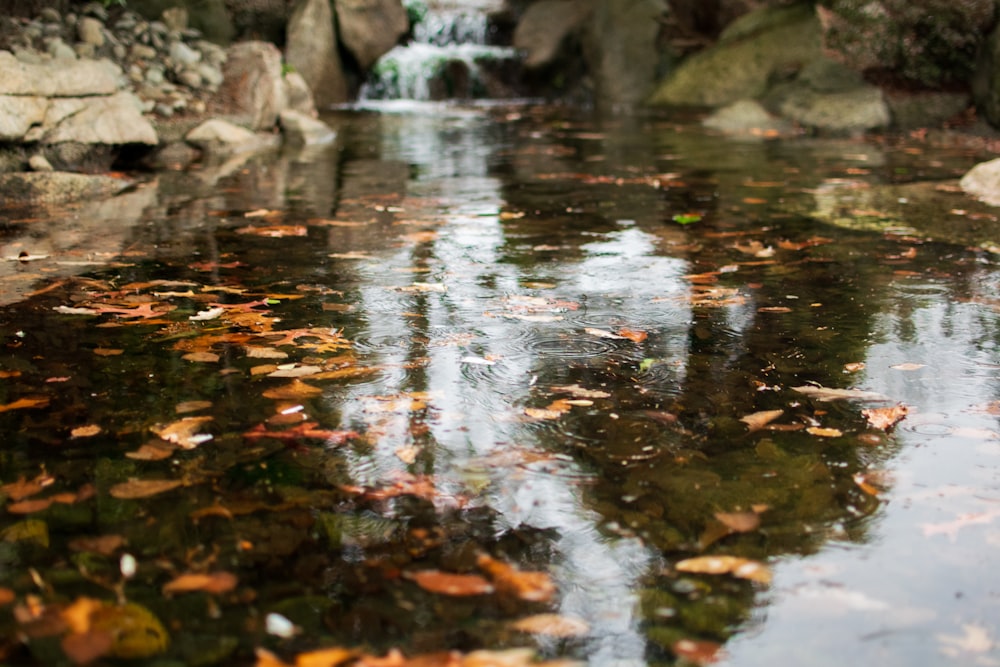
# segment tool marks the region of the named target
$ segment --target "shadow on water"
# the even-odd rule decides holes
[[[808,663],[831,664],[877,656],[881,664],[912,664],[928,654],[952,664],[995,664],[999,592],[983,553],[997,538],[997,264],[977,239],[919,235],[921,211],[860,210],[854,199],[827,204],[834,188],[873,189],[955,178],[974,156],[896,140],[738,141],[707,135],[694,124],[656,117],[593,122],[548,109],[510,106],[466,108],[429,105],[402,112],[341,111],[328,118],[340,130],[337,146],[304,154],[251,156],[185,173],[167,173],[103,208],[5,212],[0,415],[5,512],[0,527],[0,657],[21,664],[59,664],[82,654],[188,664],[249,664],[260,647],[289,659],[318,647],[347,647],[338,664],[399,649],[407,655],[530,647],[543,659],[566,657],[597,665]],[[888,222],[876,231],[805,215],[821,209]],[[525,664],[521,653],[495,653],[486,664]],[[160,620],[121,610],[125,598]],[[135,558],[138,569],[122,574],[123,553]],[[888,223],[909,214],[906,232]]]

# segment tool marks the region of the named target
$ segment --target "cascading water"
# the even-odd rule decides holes
[[[392,99],[437,100],[455,98],[478,98],[511,97],[511,89],[505,82],[504,72],[518,68],[517,51],[510,47],[491,44],[490,15],[501,9],[495,0],[434,0],[425,4],[422,0],[406,2],[413,24],[412,42],[394,48],[377,62],[360,92],[361,100]]]

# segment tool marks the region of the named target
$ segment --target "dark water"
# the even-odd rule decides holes
[[[829,189],[955,179],[982,156],[901,138],[736,140],[705,134],[697,125],[670,118],[588,119],[540,107],[422,107],[333,113],[337,145],[300,154],[262,156],[165,175],[99,210],[85,207],[0,211],[4,220],[0,467],[7,509],[0,520],[0,656],[8,664],[66,663],[66,636],[111,633],[113,647],[97,651],[151,664],[251,664],[262,647],[291,662],[304,651],[337,646],[370,656],[532,648],[540,659],[568,658],[592,665],[734,664],[1000,664],[1000,584],[994,560],[1000,542],[998,260],[988,243],[996,218],[949,209],[987,241],[912,230],[937,228],[930,212],[914,206],[907,221],[848,205],[846,217],[882,220],[881,228],[833,226],[806,215]],[[84,598],[140,604],[163,623],[122,619],[73,627],[67,609]],[[239,582],[179,591],[168,584],[182,574],[234,574]],[[873,425],[863,410],[909,409],[896,426]],[[737,557],[719,573],[695,572],[702,556]],[[470,575],[442,592],[438,573]],[[480,664],[525,664],[519,653]],[[136,559],[136,572],[123,580],[125,554]],[[150,479],[179,484],[162,491],[145,485]],[[814,388],[858,390],[838,396]]]

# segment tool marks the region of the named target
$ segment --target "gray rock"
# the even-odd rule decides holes
[[[804,126],[840,133],[855,133],[889,126],[891,119],[890,113],[882,91],[876,87],[867,85],[842,92],[826,93],[802,87],[797,87],[786,95],[784,100],[780,105],[780,113]]]
[[[122,75],[120,68],[106,60],[74,60],[70,62],[35,64],[21,62],[9,52],[0,50],[0,94],[21,95],[33,95],[49,97],[68,97],[88,95],[110,95],[118,90]]]
[[[331,143],[336,139],[336,132],[323,122],[299,112],[285,109],[280,116],[280,123],[286,142],[290,145],[303,145],[310,146]]]
[[[201,87],[203,83],[202,78],[196,70],[186,69],[176,75],[177,82],[187,87],[196,89]]]
[[[60,38],[56,37],[48,41],[46,45],[46,52],[57,60],[77,60],[76,52]]]
[[[202,79],[205,85],[216,89],[223,81],[223,75],[220,69],[208,63],[203,62],[197,64],[194,69]]]
[[[258,150],[274,145],[274,141],[265,136],[260,135],[248,129],[220,119],[210,119],[200,124],[185,135],[185,139],[188,143],[197,147],[206,153],[213,155],[226,155]]]
[[[136,96],[128,92],[120,92],[113,95],[78,98],[59,98],[51,99],[44,126],[32,129],[24,139],[31,141],[41,141],[45,143],[74,142],[85,144],[136,144],[156,145],[158,140],[155,130],[141,112],[141,103]]]
[[[961,91],[954,92],[944,91],[902,91],[898,92],[886,91],[886,100],[889,106],[893,128],[909,129],[938,126],[949,119],[953,118],[969,108],[972,101],[968,93]]]
[[[992,206],[1000,206],[1000,158],[977,164],[960,179],[960,186],[964,192]]]
[[[631,107],[645,99],[653,88],[659,61],[656,44],[660,29],[659,22],[667,13],[666,0],[599,0],[592,3],[594,13],[583,36],[584,56],[596,85],[597,98],[602,105],[617,107]]]
[[[99,48],[105,44],[105,39],[102,22],[90,16],[81,18],[77,24],[77,33],[78,39],[82,42]]]
[[[58,10],[50,7],[45,7],[39,13],[38,18],[43,21],[49,23],[57,23],[61,22],[62,18]]]
[[[772,116],[761,104],[753,100],[740,100],[718,110],[703,120],[703,126],[728,134],[765,138],[790,135],[794,133],[794,127],[789,121]]]
[[[409,29],[409,21],[406,10],[400,0],[337,0],[335,5],[338,33],[345,47],[349,50],[363,70],[369,69],[381,56],[389,51]]]
[[[255,130],[271,130],[276,124],[278,115],[287,105],[283,80],[281,54],[273,44],[256,41],[235,43],[229,50],[224,71],[224,80],[216,97],[220,101],[221,113],[245,117],[250,127]]]
[[[82,8],[81,13],[85,15],[93,16],[106,23],[109,17],[107,9],[100,2],[89,2]]]
[[[145,82],[154,86],[162,84],[165,79],[165,74],[162,68],[158,66],[153,66],[147,69],[144,75]]]
[[[131,57],[146,60],[151,60],[157,57],[157,53],[156,50],[149,46],[143,44],[135,43],[130,48]]]
[[[317,117],[317,111],[312,93],[309,87],[302,76],[296,71],[286,72],[284,77],[284,81],[288,103],[288,108],[311,117]]]
[[[540,67],[551,63],[559,53],[560,47],[567,36],[579,29],[592,12],[591,4],[572,0],[540,0],[529,6],[517,24],[513,38],[513,46],[525,53],[524,64],[530,68]]]
[[[44,121],[48,107],[48,102],[47,98],[35,96],[22,96],[0,95],[0,141],[18,141],[22,139],[32,126],[39,125]]]
[[[164,10],[161,16],[162,21],[171,32],[182,32],[188,28],[189,19],[188,10],[180,6],[168,8]]]
[[[340,58],[329,0],[300,0],[291,15],[287,29],[287,45],[285,57],[288,64],[301,75],[310,88],[315,103],[323,107],[346,101],[349,97],[348,86]]]
[[[184,65],[192,65],[201,60],[201,54],[182,41],[176,41],[170,44],[169,53],[170,58],[176,63]]]
[[[35,172],[49,172],[54,171],[54,167],[44,155],[36,154],[29,157],[28,164],[31,170]]]
[[[71,46],[77,58],[84,59],[93,58],[96,54],[96,47],[92,44],[82,42],[78,42]]]

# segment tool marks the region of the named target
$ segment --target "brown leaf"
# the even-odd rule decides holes
[[[810,396],[820,401],[826,401],[844,399],[870,400],[874,401],[881,400],[887,400],[887,397],[878,393],[864,390],[831,388],[811,385],[792,387],[793,390]]]
[[[762,428],[771,422],[784,414],[784,410],[778,409],[774,410],[768,410],[755,412],[741,417],[740,421],[747,424],[749,431],[753,432]]]
[[[684,572],[702,574],[731,574],[736,577],[751,580],[760,583],[770,583],[772,576],[769,568],[762,563],[745,558],[730,556],[705,556],[687,559],[677,562],[674,566],[676,570]]]
[[[713,663],[720,659],[722,646],[712,641],[683,639],[676,642],[672,645],[671,650],[677,657],[694,663],[698,665],[705,665]]]
[[[296,379],[289,384],[274,388],[263,392],[263,397],[274,399],[294,399],[309,398],[321,395],[324,391],[320,388],[306,383]]]
[[[549,613],[527,616],[512,623],[511,627],[519,631],[539,635],[562,638],[579,637],[587,635],[590,630],[589,625],[583,620],[578,618]]]
[[[617,335],[636,343],[640,343],[646,340],[648,336],[647,332],[639,330],[635,330],[627,328],[622,328],[617,331]]]
[[[184,449],[192,449],[212,438],[210,434],[197,433],[202,425],[213,420],[211,416],[195,416],[183,418],[166,425],[156,425],[149,429],[163,440],[177,445]]]
[[[717,512],[714,516],[719,521],[728,528],[735,532],[751,532],[757,530],[760,525],[760,518],[758,514],[754,512],[733,512],[729,513],[723,512]]]
[[[123,536],[112,534],[94,537],[83,537],[74,539],[69,542],[69,548],[74,551],[86,552],[90,552],[106,556],[110,556],[127,543]]]
[[[512,595],[520,599],[530,601],[545,602],[551,599],[556,591],[556,587],[547,573],[536,571],[522,571],[504,562],[494,559],[486,554],[480,554],[477,559],[477,564],[489,577],[500,593]]]
[[[862,415],[866,417],[870,426],[874,428],[887,431],[900,421],[905,418],[909,410],[907,405],[900,404],[890,407],[866,409],[861,411]]]
[[[906,363],[897,364],[889,367],[892,369],[903,371],[913,371],[918,370],[926,366],[923,364],[906,362]]]
[[[296,656],[295,667],[337,667],[358,656],[357,651],[336,647],[327,648],[311,651]]]
[[[132,459],[137,460],[155,461],[169,458],[177,450],[177,446],[172,443],[160,440],[155,440],[141,445],[138,450],[131,452],[126,452],[125,456]]]
[[[189,573],[180,575],[163,586],[162,591],[165,595],[184,592],[194,592],[199,591],[214,594],[226,593],[234,589],[239,581],[235,574],[223,571],[218,571],[211,573]]]
[[[129,481],[118,484],[112,487],[109,492],[112,497],[120,499],[138,499],[160,494],[174,489],[184,485],[183,480],[167,480],[163,479],[155,480],[150,480],[130,479]]]
[[[92,351],[97,355],[102,356],[118,356],[124,353],[124,349],[101,348],[96,348]]]
[[[197,363],[217,363],[220,359],[220,355],[212,352],[192,352],[181,356],[184,360]]]
[[[6,509],[9,513],[16,514],[28,514],[46,510],[53,504],[54,500],[51,498],[44,498],[42,499],[31,499],[9,504]]]
[[[187,401],[179,403],[175,406],[175,413],[182,414],[207,409],[212,407],[212,401],[196,400],[192,401]]]
[[[100,426],[96,425],[88,425],[71,429],[71,438],[91,437],[99,434],[102,430]]]
[[[836,428],[818,427],[807,427],[806,431],[811,434],[820,437],[839,437],[843,435],[842,431]]]
[[[43,408],[48,406],[50,398],[46,397],[27,397],[18,399],[8,404],[0,405],[0,413],[20,409]]]
[[[494,588],[486,579],[478,575],[449,573],[436,570],[423,570],[412,572],[405,572],[404,576],[412,580],[423,589],[429,592],[453,596],[467,596],[487,594],[493,592]]]
[[[86,664],[111,653],[114,643],[113,634],[107,630],[91,630],[83,633],[71,633],[64,636],[60,642],[62,650],[71,661],[79,665]]]
[[[237,229],[235,233],[243,235],[251,235],[272,238],[295,237],[302,237],[307,236],[308,232],[306,225],[269,225],[259,226],[249,225]]]
[[[324,440],[328,444],[342,444],[350,439],[360,437],[358,433],[354,431],[333,430],[317,429],[317,422],[304,422],[290,428],[278,431],[267,430],[263,423],[243,433],[243,437],[248,439],[263,438],[271,438],[286,441],[304,439],[315,439]]]
[[[17,501],[27,498],[38,493],[54,481],[51,477],[41,476],[29,481],[22,476],[17,482],[8,483],[0,487],[0,493],[2,493],[12,500]]]

